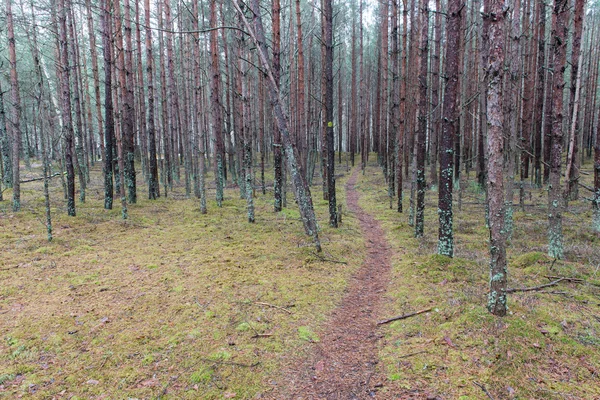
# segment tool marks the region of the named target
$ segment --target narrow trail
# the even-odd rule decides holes
[[[379,223],[373,216],[367,213],[358,205],[359,195],[355,188],[360,169],[356,168],[346,185],[347,197],[347,206],[359,220],[367,251],[363,264],[351,279],[342,303],[333,312],[331,318],[326,324],[320,336],[321,341],[315,344],[313,352],[309,358],[295,367],[295,371],[290,371],[286,384],[288,391],[282,398],[311,400],[322,399],[365,399],[378,398],[377,390],[381,385],[381,377],[377,376],[376,367],[378,360],[377,347],[378,335],[376,329],[377,316],[388,282],[390,266],[390,249]]]

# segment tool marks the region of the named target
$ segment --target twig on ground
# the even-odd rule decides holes
[[[204,358],[201,358],[197,360],[216,365],[226,365],[242,367],[247,368],[253,368],[261,364],[260,363],[259,361],[258,361],[252,364],[246,364],[227,361],[221,360],[208,359]]]
[[[560,282],[565,280],[565,278],[561,278],[547,284],[526,288],[510,288],[506,290],[506,293],[523,292],[536,291],[549,287],[555,286]]]
[[[487,396],[490,400],[494,400],[494,399],[491,395],[487,390],[484,385],[479,383],[475,381],[473,381],[473,384],[479,387]]]
[[[415,312],[402,315],[387,319],[377,322],[377,325],[381,325],[389,323],[395,321],[404,319],[428,312],[432,310],[432,308],[429,308]]]
[[[544,276],[548,279],[553,280],[562,279],[569,282],[578,283],[584,283],[584,280],[580,278],[569,277],[551,276]]]
[[[416,352],[412,353],[411,353],[397,357],[400,359],[403,358],[406,358],[421,354],[426,353],[428,353],[428,351],[424,350]]]
[[[251,337],[252,338],[259,338],[270,337],[273,335],[271,334],[256,334]]]
[[[269,303],[261,302],[254,302],[254,304],[259,305],[261,305],[279,309],[289,314],[291,314],[293,313],[289,310],[283,307],[275,305]]]
[[[21,266],[19,265],[14,266],[5,268],[1,268],[0,271],[5,271],[18,268]]]

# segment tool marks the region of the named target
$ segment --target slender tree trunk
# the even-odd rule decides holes
[[[438,204],[439,224],[438,254],[453,257],[454,244],[453,235],[453,218],[452,199],[453,195],[454,139],[456,134],[459,112],[457,108],[458,93],[459,89],[458,83],[459,69],[459,52],[448,50],[446,54],[444,67],[446,78],[443,111],[442,128],[439,154],[440,158]],[[446,27],[447,49],[458,49],[460,44],[461,13],[464,7],[464,0],[450,0],[448,5],[449,15]]]
[[[147,67],[146,65],[148,85],[148,116],[147,131],[149,143],[149,175],[148,177],[149,199],[154,200],[160,197],[160,184],[158,178],[157,149],[156,140],[155,115],[155,105],[154,98],[155,94],[154,85],[154,57],[152,45],[152,31],[150,27],[150,0],[144,0],[145,12],[145,26],[146,39],[145,37]]]
[[[78,69],[79,61],[77,56],[78,50],[76,43],[74,24],[74,17],[70,0],[67,0],[65,4],[67,16],[67,31],[68,43],[70,48],[71,64],[73,67],[69,69],[69,81],[73,81],[72,100],[74,108],[75,122],[75,163],[77,167],[77,171],[80,185],[80,202],[85,203],[86,181],[86,165],[84,153],[83,123],[82,118],[83,114],[82,109],[82,103],[80,87],[80,80],[78,74]],[[71,69],[73,72],[71,75]]]
[[[323,42],[325,58],[323,66],[324,70],[324,80],[325,86],[323,89],[325,93],[325,119],[327,122],[325,129],[326,134],[327,160],[327,179],[329,210],[329,225],[338,228],[335,180],[335,160],[333,115],[334,105],[334,92],[333,61],[334,57],[333,50],[333,13],[332,0],[323,0],[324,25],[323,30]]]
[[[432,126],[430,129],[431,134],[430,145],[430,181],[431,185],[438,185],[438,175],[437,166],[439,154],[438,150],[440,138],[440,130],[442,122],[442,105],[440,99],[440,68],[441,64],[440,55],[444,53],[441,52],[442,29],[441,16],[441,0],[436,0],[435,27],[435,37],[434,41],[435,47],[432,57],[431,88],[431,104]]]
[[[415,237],[422,237],[424,232],[425,190],[426,192],[425,164],[427,129],[427,116],[428,112],[427,101],[427,94],[428,58],[429,46],[428,42],[429,20],[428,0],[421,0],[420,5],[421,16],[420,61],[419,84],[419,123],[417,136],[416,169],[416,188],[417,190],[416,203]]]
[[[567,67],[566,54],[568,28],[568,0],[555,0],[553,13],[552,34],[553,40],[552,49],[554,56],[554,60],[549,66],[550,70],[554,71],[551,110],[552,120],[548,202],[548,216],[549,220],[548,231],[548,252],[549,256],[560,259],[564,257],[562,227],[562,210],[564,206],[560,181],[561,173],[563,142],[563,105],[564,73]]]
[[[535,98],[536,96],[534,138],[534,182],[537,187],[541,187],[542,183],[542,170],[541,166],[542,158],[543,131],[544,115],[544,96],[546,84],[546,64],[545,66],[546,52],[545,34],[546,28],[546,7],[545,3],[540,3],[540,17],[536,32],[536,41],[538,46],[537,55],[537,84]]]
[[[94,84],[94,90],[96,106],[96,116],[98,125],[100,149],[103,156],[105,152],[104,143],[102,132],[104,126],[101,105],[101,99],[100,82],[98,68],[98,60],[96,46],[96,37],[90,0],[86,0],[86,8],[88,24],[89,44],[90,46],[92,69]]]
[[[205,179],[205,156],[206,150],[204,144],[204,137],[205,131],[202,125],[204,110],[202,106],[203,104],[202,98],[203,92],[201,77],[200,52],[200,38],[197,32],[194,35],[193,55],[194,63],[194,73],[195,95],[197,111],[196,118],[196,129],[198,130],[199,144],[199,169],[198,173],[200,201],[200,214],[207,214]],[[193,16],[192,19],[192,30],[198,31],[198,20],[200,17],[198,11],[198,2],[193,2],[192,7]]]
[[[273,132],[274,138],[273,142],[274,164],[274,211],[278,212],[282,210],[283,200],[283,172],[282,168],[283,158],[283,153],[281,133],[275,121],[273,124]],[[272,44],[273,60],[272,71],[276,86],[279,87],[280,81],[280,72],[281,68],[280,61],[280,46],[281,40],[280,17],[281,9],[280,4],[280,0],[272,0],[272,27],[273,39]]]
[[[585,0],[576,0],[574,11],[574,25],[571,64],[571,82],[570,93],[571,119],[573,122],[573,127],[571,130],[571,137],[569,141],[568,156],[565,173],[566,193],[566,199],[577,199],[578,195],[579,171],[580,164],[578,155],[581,144],[578,139],[579,125],[577,115],[579,100],[580,66],[582,62],[581,51],[581,41],[583,30],[583,22],[584,16]]]
[[[395,146],[396,160],[395,159],[396,166],[395,171],[396,175],[397,195],[398,204],[397,209],[398,212],[403,212],[403,176],[404,154],[404,138],[407,131],[407,122],[406,105],[408,70],[408,51],[409,47],[407,42],[408,36],[408,15],[407,0],[403,0],[403,22],[402,45],[404,49],[402,57],[402,67],[400,89],[400,126],[396,133],[397,137]]]
[[[132,38],[130,0],[124,0],[124,37],[125,41],[124,56],[124,70],[126,86],[121,89],[124,93],[123,100],[123,138],[124,175],[128,198],[129,203],[134,204],[137,202],[137,190],[136,179],[134,141],[135,119],[134,76],[132,50],[133,52]]]
[[[59,39],[59,57],[60,61],[59,66],[61,70],[59,74],[60,82],[63,128],[65,160],[67,175],[67,211],[69,216],[76,216],[75,203],[74,168],[72,151],[73,147],[73,129],[71,115],[72,115],[70,91],[70,74],[68,53],[67,30],[67,18],[68,10],[64,0],[58,0],[58,5],[57,10],[59,26],[58,25]]]
[[[484,0],[484,17],[483,64],[486,71],[488,140],[488,198],[490,237],[490,292],[488,298],[488,310],[493,314],[499,316],[506,316],[507,306],[506,298],[507,278],[506,237],[504,230],[505,214],[504,194],[503,159],[504,140],[503,135],[503,97],[502,88],[504,64],[504,46],[505,42],[503,2],[498,0]]]
[[[213,29],[210,33],[211,71],[211,92],[212,120],[215,142],[214,167],[215,173],[216,195],[216,199],[218,207],[222,207],[224,184],[224,178],[223,173],[224,163],[223,156],[224,152],[223,143],[223,124],[220,94],[220,74],[218,44],[218,31]],[[216,0],[211,0],[210,5],[210,27],[215,28],[217,24]]]
[[[8,34],[9,60],[10,71],[11,103],[10,129],[12,133],[12,177],[13,199],[13,211],[20,211],[21,206],[20,187],[20,171],[21,131],[20,127],[21,109],[17,67],[16,46],[14,32],[13,16],[11,6],[13,0],[6,0],[6,26]]]
[[[388,175],[388,194],[391,205],[394,194],[392,181],[398,177],[398,196],[397,211],[402,213],[402,193],[401,189],[402,181],[402,175],[401,170],[402,160],[401,153],[396,149],[402,147],[402,132],[401,128],[402,118],[400,107],[401,101],[401,84],[400,57],[400,51],[398,26],[399,4],[399,0],[392,0],[391,19],[391,43],[392,47],[391,52],[391,75],[392,79],[391,88],[390,111],[390,146],[388,150],[389,157],[387,161]],[[396,156],[396,163],[392,160]],[[394,171],[394,165],[398,168]],[[384,18],[389,18],[386,14]]]
[[[112,54],[112,32],[111,25],[112,5],[111,0],[101,0],[100,6],[103,11],[101,20],[102,30],[103,51],[105,80],[105,120],[104,133],[105,148],[104,155],[104,186],[105,194],[104,209],[112,209],[113,203],[113,169],[112,165],[113,159],[114,135],[114,120],[112,86],[112,71],[113,67]]]

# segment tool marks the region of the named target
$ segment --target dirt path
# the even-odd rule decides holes
[[[381,383],[381,379],[376,373],[378,335],[376,329],[377,313],[387,286],[390,266],[390,250],[382,229],[374,217],[367,213],[358,205],[359,195],[354,187],[360,170],[355,169],[346,186],[347,194],[347,206],[359,219],[367,250],[366,260],[350,281],[345,297],[339,307],[333,311],[331,319],[326,324],[310,358],[297,366],[295,371],[289,371],[288,391],[284,398],[297,399],[362,399],[378,397],[376,392]]]

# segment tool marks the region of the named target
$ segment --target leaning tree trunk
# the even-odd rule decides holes
[[[459,51],[447,51],[444,68],[447,81],[446,82],[443,108],[442,131],[440,142],[439,160],[440,162],[438,203],[439,223],[439,230],[438,253],[446,256],[453,257],[454,242],[453,237],[453,220],[452,199],[453,195],[454,139],[456,134],[459,112],[457,108],[458,90],[459,62]],[[449,11],[449,16],[446,28],[447,45],[448,49],[458,49],[460,41],[461,13],[464,6],[463,0],[450,0],[448,5]]]
[[[488,298],[488,310],[493,314],[499,316],[506,316],[507,308],[506,295],[507,281],[506,238],[504,230],[505,215],[503,171],[503,151],[504,147],[503,130],[503,98],[502,87],[504,67],[504,46],[505,42],[503,1],[498,0],[485,0],[484,9],[483,64],[487,74],[486,78],[487,88],[487,113],[488,135],[487,143],[488,155],[488,199],[490,238],[490,292]]]
[[[561,173],[563,142],[563,101],[564,73],[567,67],[566,58],[569,10],[568,12],[569,1],[565,0],[555,0],[552,21],[552,33],[553,39],[552,48],[554,56],[553,62],[549,65],[549,69],[554,71],[552,90],[552,119],[549,178],[548,201],[548,255],[555,258],[563,258],[562,211],[564,204],[560,183]]]
[[[240,8],[238,0],[234,0],[234,6],[240,15],[247,30],[250,34],[258,51],[261,63],[265,71],[268,75],[269,93],[274,115],[283,138],[287,162],[296,198],[306,234],[313,237],[317,251],[321,252],[321,247],[318,235],[318,228],[309,186],[298,165],[298,154],[292,143],[288,128],[288,117],[284,114],[280,92],[273,75],[268,57],[265,34],[260,12],[259,0],[252,0],[251,4],[254,26],[251,26]]]

